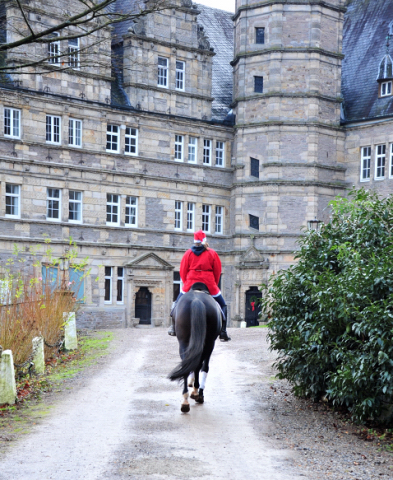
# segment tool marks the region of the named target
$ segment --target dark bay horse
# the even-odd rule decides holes
[[[206,377],[209,370],[209,361],[221,328],[221,313],[217,303],[211,296],[203,291],[194,289],[204,287],[197,283],[198,287],[195,284],[192,289],[181,297],[175,309],[174,314],[176,335],[179,343],[179,351],[182,362],[170,373],[169,377],[172,381],[176,380],[183,379],[184,383],[183,392],[183,402],[181,406],[181,411],[185,413],[190,412],[190,406],[188,400],[188,388],[187,379],[190,373],[194,371],[194,388],[191,396],[197,403],[204,403],[204,392]],[[201,370],[201,385],[199,382],[199,374]]]

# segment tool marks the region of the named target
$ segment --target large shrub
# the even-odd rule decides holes
[[[301,240],[296,265],[272,277],[269,288],[262,305],[262,311],[270,317],[270,334],[271,348],[278,351],[277,365],[280,377],[288,379],[293,385],[296,394],[317,397],[323,393],[335,404],[347,405],[355,420],[364,420],[370,417],[377,418],[386,404],[393,403],[393,197],[381,198],[362,189],[350,191],[350,199],[338,198],[331,203],[332,215],[330,223],[323,226],[319,232],[307,231]]]

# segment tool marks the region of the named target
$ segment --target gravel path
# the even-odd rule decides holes
[[[346,426],[341,418],[319,405],[294,398],[286,382],[276,380],[272,366],[275,357],[267,349],[265,329],[243,329],[231,330],[232,341],[228,343],[217,342],[205,391],[205,404],[197,405],[192,402],[190,414],[180,414],[181,388],[167,379],[167,374],[178,363],[177,340],[167,335],[165,329],[129,329],[116,332],[110,355],[101,359],[95,367],[86,370],[69,383],[72,388],[58,401],[49,418],[43,419],[28,436],[14,443],[6,452],[0,453],[0,480],[80,480],[112,480],[132,479],[139,480],[194,479],[198,478],[236,480],[250,479],[283,480],[359,479],[393,478],[393,456],[388,452],[379,452],[378,444],[363,441],[354,435],[355,428]]]

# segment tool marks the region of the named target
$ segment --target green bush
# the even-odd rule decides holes
[[[317,397],[324,393],[335,405],[347,405],[354,420],[362,421],[368,418],[378,418],[386,404],[393,404],[393,197],[383,198],[362,189],[350,191],[350,199],[338,198],[331,202],[332,214],[330,223],[323,226],[319,232],[307,231],[301,240],[296,264],[272,277],[267,293],[262,303],[262,314],[267,314],[269,318],[271,348],[278,351],[277,365],[280,377],[288,379],[293,385],[296,394]]]

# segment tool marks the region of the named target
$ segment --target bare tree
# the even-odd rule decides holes
[[[132,24],[148,14],[168,8],[168,0],[34,0],[0,0],[0,72],[9,74],[42,73],[53,67],[64,70],[106,64],[111,54],[110,49],[113,38],[113,29],[117,30],[116,25],[125,22]]]

